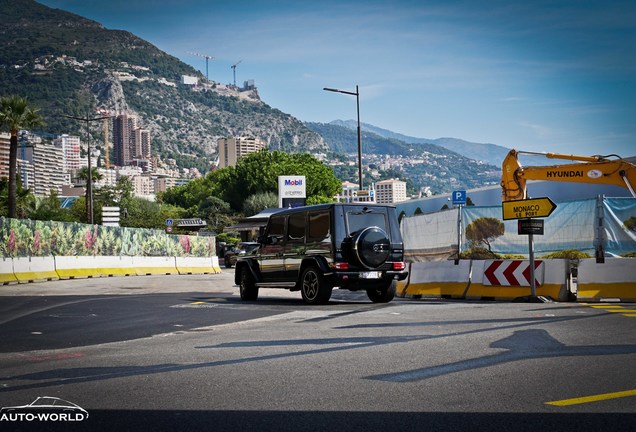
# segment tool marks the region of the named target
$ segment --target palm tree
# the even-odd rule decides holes
[[[18,138],[17,134],[20,129],[27,129],[38,126],[43,124],[42,119],[39,113],[39,109],[30,107],[26,99],[18,96],[8,96],[0,99],[0,130],[9,130],[10,134],[9,168],[8,199],[8,217],[12,218],[16,218],[17,172],[17,158]]]

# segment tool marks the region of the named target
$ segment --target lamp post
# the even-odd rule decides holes
[[[63,115],[62,116],[67,118],[84,121],[86,125],[87,159],[88,163],[87,179],[86,202],[86,212],[87,222],[92,225],[94,223],[93,216],[93,202],[92,173],[90,147],[90,133],[89,126],[90,122],[102,120],[109,118],[109,116],[90,118],[87,113],[86,117],[79,117]]]
[[[358,170],[359,190],[363,190],[362,169],[362,163],[361,159],[362,155],[361,148],[361,131],[360,120],[359,97],[359,92],[358,85],[356,85],[356,91],[354,92],[331,88],[323,88],[323,90],[333,92],[342,93],[350,95],[355,95],[357,104],[357,139],[358,161]]]

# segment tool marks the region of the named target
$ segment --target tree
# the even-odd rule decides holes
[[[246,216],[250,216],[254,215],[267,208],[276,207],[278,206],[278,198],[276,194],[272,192],[262,192],[264,193],[259,193],[249,196],[245,201],[243,205],[243,211]]]
[[[482,243],[488,247],[488,251],[491,252],[491,242],[495,240],[498,237],[504,234],[505,230],[504,224],[499,219],[493,218],[485,217],[477,219],[468,225],[465,232],[466,238],[476,245]]]
[[[17,96],[8,96],[0,99],[0,130],[8,130],[10,134],[9,167],[8,200],[8,217],[12,218],[16,218],[17,190],[17,157],[18,139],[17,134],[20,129],[27,129],[38,126],[43,124],[42,119],[39,113],[39,109],[30,107],[28,101],[24,98]]]

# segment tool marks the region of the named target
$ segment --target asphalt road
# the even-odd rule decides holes
[[[297,293],[263,289],[257,302],[241,303],[229,270],[220,275],[106,278],[1,286],[0,291],[0,407],[24,405],[41,396],[54,396],[84,407],[90,417],[76,424],[32,421],[13,422],[0,420],[1,430],[188,430],[355,431],[359,430],[476,431],[485,430],[530,431],[624,431],[633,430],[636,406],[636,304],[588,305],[569,303],[509,303],[398,299],[386,305],[371,304],[364,294],[335,291],[329,306],[306,307]]]

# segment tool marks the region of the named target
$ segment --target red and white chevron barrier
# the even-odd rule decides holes
[[[531,281],[530,274],[531,270],[530,261],[526,260],[494,260],[486,263],[484,269],[484,275],[483,284],[491,286],[531,286]],[[545,266],[542,260],[534,260],[535,274],[535,286],[541,286],[544,280]]]

